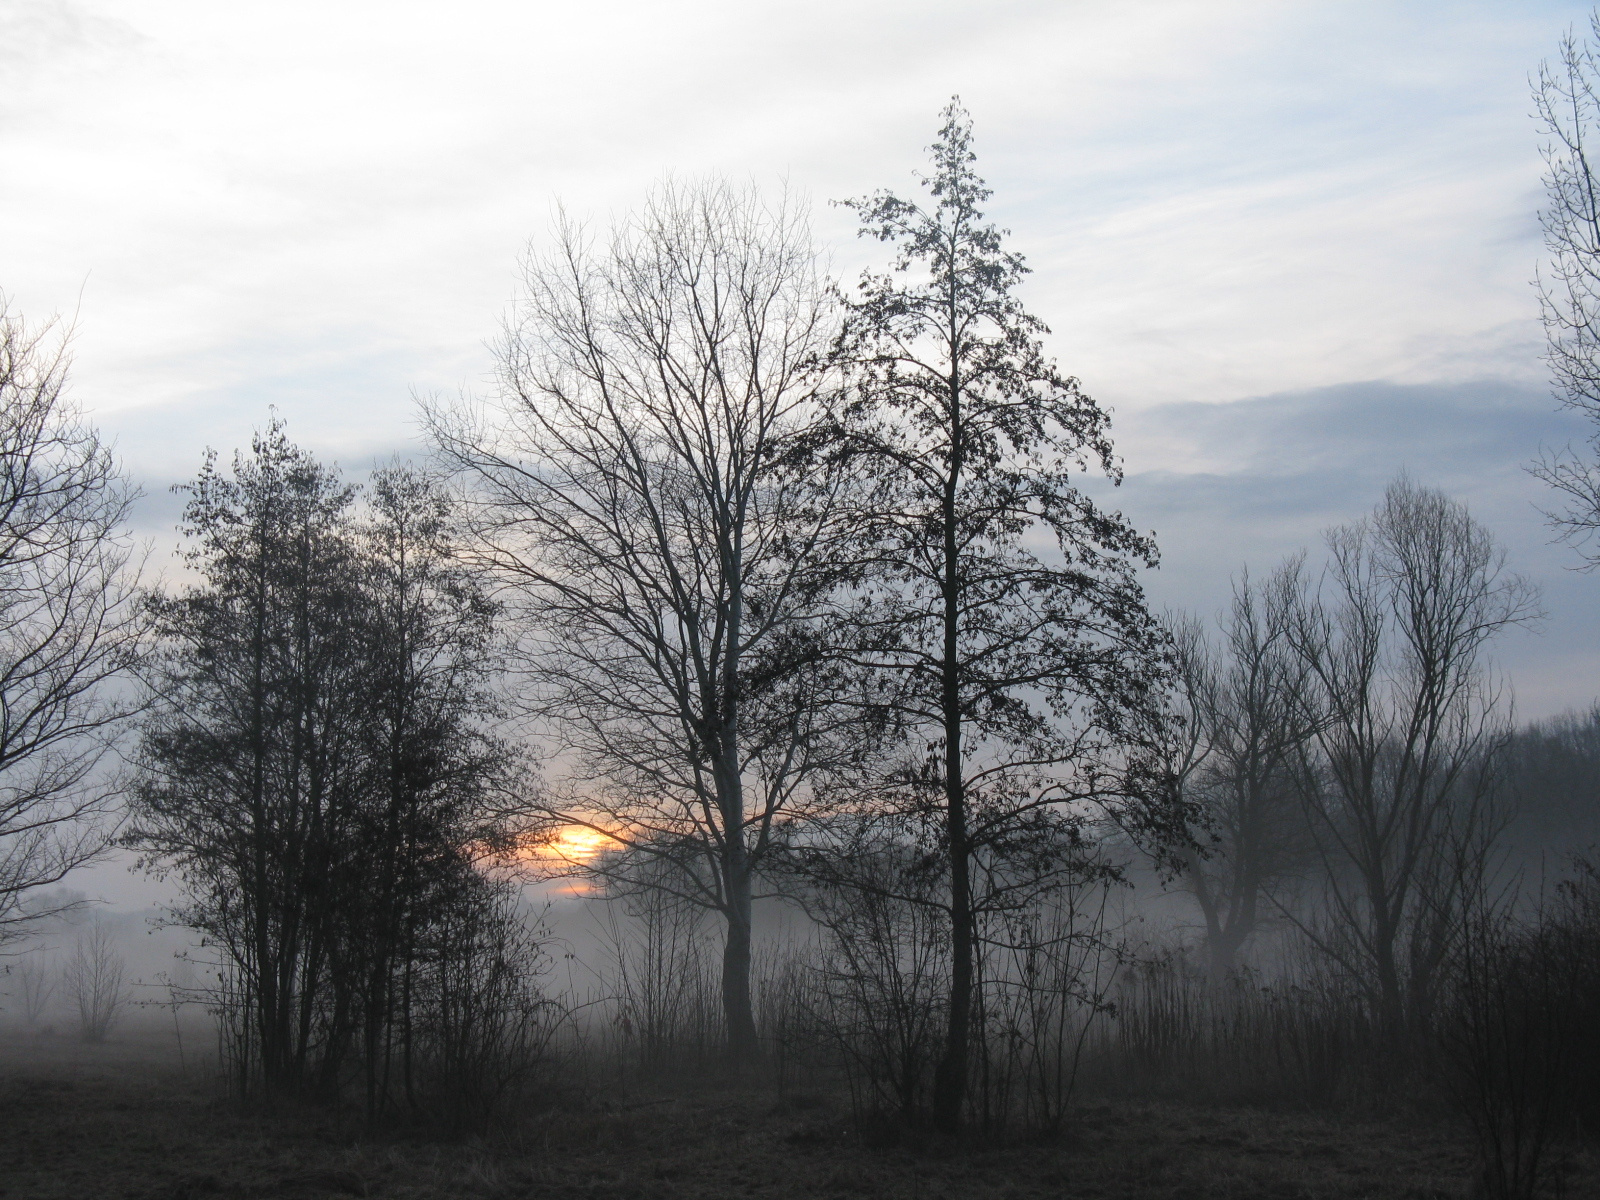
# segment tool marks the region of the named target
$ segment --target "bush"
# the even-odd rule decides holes
[[[1594,1125],[1600,1101],[1593,1086],[1600,1063],[1600,876],[1593,865],[1579,861],[1575,877],[1559,886],[1552,903],[1541,903],[1530,918],[1519,920],[1507,912],[1480,914],[1469,926],[1452,962],[1451,987],[1437,1028],[1444,1076],[1451,1097],[1470,1125],[1479,1152],[1483,1192],[1494,1200],[1525,1200],[1536,1195],[1560,1171],[1560,1151]]]
[[[115,952],[114,940],[106,927],[97,922],[78,935],[75,947],[62,972],[62,982],[78,1013],[80,1033],[85,1042],[103,1043],[129,998],[123,986],[125,969],[124,959]]]

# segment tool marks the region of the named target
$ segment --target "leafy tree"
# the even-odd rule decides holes
[[[391,1095],[393,1057],[383,1040],[400,1033],[403,1046],[418,999],[416,967],[440,941],[435,925],[497,928],[496,901],[469,862],[474,854],[502,850],[527,800],[523,752],[489,731],[503,713],[500,693],[503,645],[498,628],[499,610],[486,593],[481,575],[456,556],[454,507],[433,478],[398,464],[373,474],[365,515],[352,529],[362,564],[360,591],[365,609],[360,650],[366,691],[357,710],[364,793],[352,835],[363,856],[361,870],[352,872],[343,911],[351,960],[363,964],[365,976],[354,982],[362,1002],[367,1104],[374,1111]],[[400,1061],[406,1093],[415,1091],[409,1054]],[[441,950],[461,958],[458,947]]]
[[[1088,852],[1092,822],[1110,817],[1141,837],[1180,838],[1182,815],[1151,750],[1169,668],[1170,642],[1148,610],[1135,572],[1156,558],[1152,542],[1094,503],[1072,480],[1092,463],[1117,480],[1105,412],[1046,356],[1040,339],[1047,331],[1014,294],[1027,269],[979,209],[990,193],[975,172],[969,116],[954,101],[945,109],[923,206],[884,192],[851,203],[866,234],[898,248],[891,272],[864,276],[837,348],[856,384],[822,443],[872,487],[856,504],[854,545],[841,564],[857,581],[855,653],[888,682],[897,723],[924,748],[899,777],[903,811],[921,825],[929,853],[944,865],[952,963],[946,1032],[932,1092],[935,1119],[947,1129],[960,1123],[967,1087],[980,924],[1093,867]]]
[[[361,1053],[369,1108],[386,1106],[396,1089],[412,1098],[415,1019],[431,1005],[421,985],[439,954],[437,927],[467,922],[502,902],[473,864],[478,851],[501,844],[518,757],[487,733],[495,674],[494,610],[473,575],[448,553],[448,505],[426,479],[400,467],[377,474],[366,514],[337,474],[291,444],[276,422],[224,474],[212,454],[190,492],[185,518],[197,584],[151,601],[158,646],[149,668],[150,711],[145,721],[130,839],[158,870],[176,872],[187,895],[175,919],[202,932],[221,953],[237,1080],[244,1088],[333,1095],[353,1054]]]
[[[241,1083],[279,1089],[303,1088],[329,1035],[321,1002],[336,946],[330,914],[346,863],[359,769],[351,700],[361,696],[359,566],[343,527],[354,495],[333,473],[290,444],[276,422],[225,475],[210,453],[184,511],[189,563],[203,582],[152,602],[160,647],[149,674],[153,707],[145,728],[131,842],[179,873],[189,897],[177,918],[218,944],[235,973],[243,1017]]]

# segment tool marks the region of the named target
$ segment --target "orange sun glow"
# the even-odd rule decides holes
[[[557,836],[540,847],[537,852],[541,856],[545,856],[580,865],[587,863],[608,847],[615,844],[612,838],[600,831],[581,825],[568,825],[563,827]]]

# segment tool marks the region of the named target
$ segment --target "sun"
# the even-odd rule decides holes
[[[565,825],[555,838],[540,847],[540,855],[578,864],[586,864],[610,846],[615,845],[615,840],[601,831],[582,825]]]

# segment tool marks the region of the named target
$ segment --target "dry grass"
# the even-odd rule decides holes
[[[1086,1104],[1062,1136],[1026,1145],[963,1149],[896,1136],[891,1128],[861,1131],[824,1095],[792,1096],[776,1103],[771,1093],[719,1086],[642,1090],[602,1105],[562,1098],[493,1141],[445,1143],[396,1134],[373,1136],[354,1119],[328,1113],[249,1113],[229,1104],[200,1073],[179,1074],[153,1046],[127,1039],[94,1049],[52,1039],[12,1037],[0,1062],[0,1178],[5,1200],[178,1200],[366,1196],[410,1200],[474,1197],[604,1198],[783,1197],[993,1200],[1076,1197],[1122,1200],[1396,1198],[1468,1197],[1473,1169],[1463,1140],[1449,1128],[1377,1120],[1166,1104]],[[1592,1176],[1577,1174],[1568,1183],[1568,1196],[1595,1195]]]

